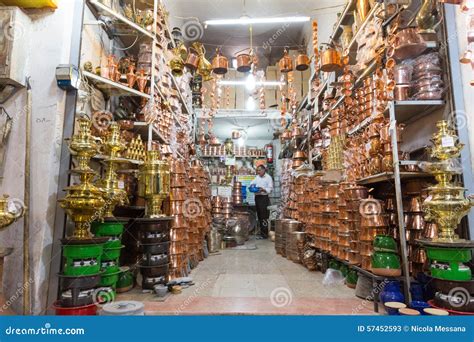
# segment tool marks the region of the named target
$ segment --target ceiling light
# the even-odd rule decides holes
[[[204,22],[207,25],[241,25],[262,24],[285,23],[289,23],[306,22],[310,21],[310,17],[304,16],[294,16],[292,17],[281,17],[253,18],[243,17],[236,19],[226,19],[208,20]]]
[[[236,58],[232,58],[231,61],[232,61],[232,65],[233,69],[237,69],[238,65],[237,60]]]
[[[251,73],[250,73],[247,78],[245,84],[246,88],[248,91],[252,91],[255,90],[256,86],[256,81],[254,75]]]
[[[255,86],[273,87],[285,85],[285,83],[284,82],[276,81],[255,81]],[[246,86],[247,84],[247,80],[245,81],[231,80],[220,80],[222,81],[218,81],[218,85],[235,86],[233,85]]]

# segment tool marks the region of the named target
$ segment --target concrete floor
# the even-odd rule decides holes
[[[168,296],[164,301],[151,294],[145,294],[138,288],[118,296],[117,300],[129,299],[143,301],[147,315],[185,315],[242,314],[259,315],[272,314],[283,315],[290,314],[307,315],[372,314],[372,303],[355,297],[354,290],[342,285],[325,286],[321,283],[324,276],[321,272],[311,272],[299,264],[294,263],[276,254],[272,241],[251,241],[246,245],[256,245],[256,250],[224,250],[215,255],[210,256],[199,264],[191,273],[195,285],[183,290],[181,294]]]

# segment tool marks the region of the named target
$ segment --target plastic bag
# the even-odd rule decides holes
[[[326,286],[337,285],[344,285],[345,279],[345,278],[339,270],[332,269],[328,269],[326,272],[322,282],[322,284]]]

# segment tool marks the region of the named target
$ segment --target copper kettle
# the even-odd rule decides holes
[[[309,68],[310,60],[310,59],[306,54],[302,53],[298,55],[296,59],[296,65],[295,69],[299,71],[304,71],[308,69]]]
[[[321,57],[321,70],[325,72],[333,72],[339,70],[342,66],[341,54],[339,50],[336,49],[333,45],[327,44],[326,43],[327,47],[326,50],[322,52]]]
[[[288,55],[288,51],[285,49],[283,57],[280,59],[279,64],[280,72],[283,73],[287,73],[293,71],[293,62],[292,58]]]
[[[252,58],[250,54],[246,53],[241,53],[236,56],[237,64],[237,71],[244,73],[248,72],[251,70]]]
[[[199,65],[199,61],[200,59],[198,53],[192,48],[190,48],[189,51],[187,58],[185,62],[185,66],[189,69],[193,71],[197,70],[197,69]]]
[[[212,69],[215,74],[222,75],[226,74],[228,70],[228,60],[225,56],[224,57],[218,49],[216,52],[216,56],[213,58],[212,63]]]

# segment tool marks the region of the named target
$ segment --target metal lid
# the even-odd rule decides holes
[[[100,315],[107,316],[127,316],[140,315],[144,315],[144,304],[140,302],[136,301],[120,301],[118,302],[114,302],[104,305],[101,311],[100,310]]]

